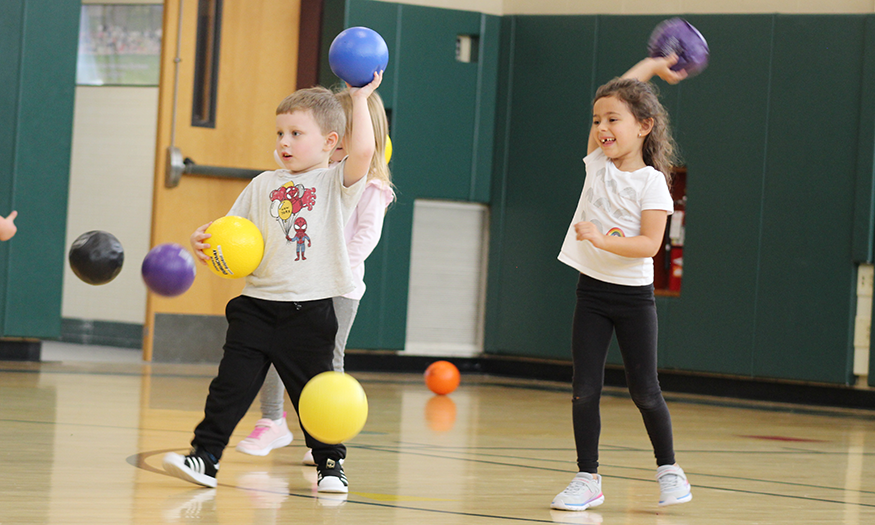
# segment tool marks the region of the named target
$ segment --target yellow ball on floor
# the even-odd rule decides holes
[[[264,243],[262,235],[258,228],[250,221],[242,217],[232,216],[225,216],[214,221],[205,231],[212,236],[204,241],[211,246],[203,251],[210,259],[208,266],[218,276],[230,279],[242,278],[252,273],[260,265],[264,251]]]
[[[351,375],[338,372],[329,371],[317,375],[310,380],[302,390],[299,400],[298,412],[303,428],[314,438],[326,444],[338,444],[355,437],[362,429],[367,419],[368,411],[367,397],[361,385]]]

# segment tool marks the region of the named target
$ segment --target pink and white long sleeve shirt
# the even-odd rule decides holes
[[[379,180],[374,179],[368,182],[357,205],[354,210],[345,228],[344,233],[355,289],[351,292],[342,296],[350,299],[359,300],[363,297],[366,287],[364,281],[365,261],[375,248],[381,237],[386,208],[394,199],[394,190]]]

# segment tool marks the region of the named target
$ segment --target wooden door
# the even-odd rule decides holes
[[[195,91],[195,70],[199,20],[205,21],[202,1],[165,2],[162,63],[156,155],[151,244],[177,243],[189,249],[189,236],[199,226],[226,214],[248,181],[184,175],[176,187],[165,188],[166,156],[175,124],[175,147],[198,164],[251,169],[272,169],[275,165],[273,160],[275,108],[282,99],[296,88],[300,0],[248,0],[244,2],[213,2],[220,5],[216,54],[218,67],[214,70],[215,116],[212,127],[192,125]],[[212,274],[205,266],[198,264],[197,278],[186,294],[172,298],[148,294],[143,349],[143,359],[152,360],[157,317],[166,314],[179,317],[182,329],[170,338],[189,338],[200,329],[185,330],[186,320],[204,316],[223,316],[225,303],[243,289],[242,280],[224,280]],[[178,82],[174,82],[179,30]],[[180,3],[183,9],[181,30],[178,26]],[[176,115],[174,120],[174,86],[177,91]]]

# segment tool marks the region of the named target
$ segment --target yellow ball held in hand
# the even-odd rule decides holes
[[[218,276],[230,279],[242,278],[252,273],[260,265],[264,251],[264,241],[261,233],[251,221],[242,217],[232,216],[225,216],[214,221],[205,231],[212,236],[204,241],[211,246],[202,251],[210,258],[208,266]]]
[[[362,429],[367,419],[368,411],[367,397],[361,385],[350,375],[338,372],[328,371],[317,375],[311,379],[302,390],[299,400],[298,412],[303,427],[312,437],[326,444],[338,444],[355,437]]]

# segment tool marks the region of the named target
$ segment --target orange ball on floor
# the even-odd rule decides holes
[[[456,366],[447,361],[438,361],[431,364],[425,372],[424,377],[426,385],[433,393],[440,395],[448,394],[454,391],[458,386],[460,382],[460,374]]]

